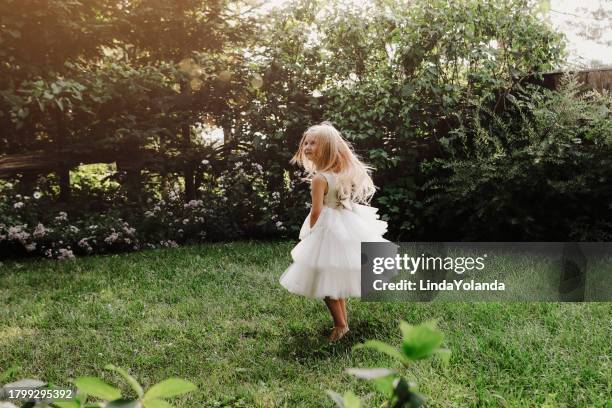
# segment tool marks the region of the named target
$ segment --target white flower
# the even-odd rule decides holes
[[[114,243],[119,237],[118,233],[114,232],[113,232],[108,236],[104,239],[104,241],[105,243],[110,244]]]
[[[67,259],[71,259],[75,258],[75,257],[72,250],[63,248],[60,248],[59,250],[59,254],[58,259],[61,260]]]
[[[35,250],[37,245],[36,243],[29,243],[31,244],[27,244],[25,247],[28,252],[31,252]]]
[[[189,223],[189,219],[184,219],[183,221],[183,225],[187,225]]]
[[[133,235],[135,232],[136,231],[135,228],[129,227],[129,226],[126,222],[123,229],[124,231],[127,235]]]
[[[89,238],[83,238],[78,242],[78,246],[84,249],[89,253],[90,251],[91,253],[93,249],[92,248],[88,242],[87,239]]]
[[[34,239],[35,238],[40,238],[44,237],[49,230],[47,228],[46,229],[42,223],[38,223],[38,224],[33,232]]]
[[[12,206],[16,209],[19,209],[24,207],[26,205],[22,202],[17,202]]]
[[[159,205],[155,205],[157,206],[154,206],[153,211],[159,212],[160,210],[161,212],[161,209]]]
[[[33,197],[36,199],[39,199],[42,195],[42,193],[38,191],[37,191],[33,193]]]
[[[146,218],[150,218],[154,216],[154,213],[150,211],[145,211],[145,213],[144,214]]]
[[[280,221],[277,221],[276,223],[276,227],[279,228],[284,224]]]
[[[8,240],[13,240],[18,241],[24,245],[29,237],[30,237],[30,234],[25,231],[26,226],[28,225],[17,225],[19,226],[11,227],[9,228],[7,238],[8,236]]]
[[[70,232],[75,233],[77,233],[81,230],[78,227],[71,225],[69,227]]]
[[[202,200],[190,200],[188,203],[184,204],[184,208],[196,208],[204,204]]]
[[[178,246],[178,245],[175,241],[171,240],[166,240],[168,241],[160,241],[160,245],[165,246],[163,247],[168,247],[177,248]]]
[[[209,160],[205,159],[200,162],[205,165],[208,165],[210,163]]]
[[[66,221],[67,219],[67,213],[62,211],[63,212],[59,212],[59,215],[56,217],[55,218],[56,221]]]

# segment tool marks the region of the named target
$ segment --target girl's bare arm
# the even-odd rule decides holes
[[[325,190],[327,186],[327,181],[323,176],[319,175],[315,175],[312,180],[311,185],[311,195],[312,203],[310,217],[310,228],[313,228],[323,208],[323,205]]]

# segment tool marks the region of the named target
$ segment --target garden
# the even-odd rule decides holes
[[[606,407],[610,405],[612,310],[609,302],[517,302],[507,301],[385,302],[347,301],[352,330],[338,343],[324,340],[330,325],[323,303],[293,295],[278,285],[312,204],[305,170],[290,162],[307,127],[328,120],[350,141],[359,157],[373,166],[372,177],[377,190],[370,203],[389,226],[385,238],[395,242],[612,242],[612,98],[609,85],[593,86],[582,73],[565,69],[568,54],[566,38],[540,18],[545,2],[522,0],[403,1],[291,0],[271,8],[255,1],[4,0],[0,10],[0,386],[28,379],[80,390],[77,400],[52,403],[54,407],[404,407]],[[14,407],[15,401],[4,402],[0,390],[0,407]]]

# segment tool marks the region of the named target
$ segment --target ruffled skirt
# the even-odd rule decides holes
[[[299,235],[300,241],[291,251],[293,262],[284,272],[279,279],[280,284],[293,293],[312,298],[320,298],[329,297],[334,299],[352,297],[361,297],[361,242],[391,242],[383,238],[387,230],[387,222],[379,219],[378,209],[370,206],[353,203],[353,210],[324,206],[314,227],[310,229],[310,213],[305,219]]]

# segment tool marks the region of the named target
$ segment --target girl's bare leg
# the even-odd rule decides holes
[[[325,297],[324,300],[325,303],[332,316],[333,322],[335,327],[337,321],[336,317],[334,315],[334,310],[332,306],[331,305],[331,300],[329,297]]]
[[[335,327],[341,327],[346,326],[346,322],[344,318],[342,307],[338,299],[332,299],[327,296],[324,300],[332,316]]]
[[[348,326],[348,319],[346,305],[346,299],[342,298],[344,299],[339,299],[340,303],[342,307],[343,315],[343,319],[346,325]]]
[[[343,336],[348,330],[347,323],[345,319],[342,305],[340,299],[332,299],[327,296],[324,300],[332,316],[334,323],[334,329],[330,337],[330,340],[336,340]]]

